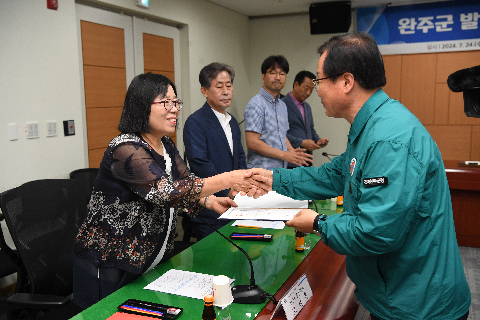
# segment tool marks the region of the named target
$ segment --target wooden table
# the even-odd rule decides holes
[[[354,294],[355,286],[347,276],[345,266],[345,257],[336,253],[322,242],[319,242],[285,282],[275,295],[278,301],[304,273],[307,276],[313,295],[297,316],[298,319],[321,319],[325,320],[342,319],[354,319],[359,306],[359,303]],[[269,320],[275,308],[274,303],[268,302],[255,319],[260,320]],[[280,314],[272,319],[285,319],[285,316]]]
[[[458,244],[462,246],[480,247],[480,166],[460,166],[459,161],[449,160],[445,160],[444,162],[452,200],[452,206]]]

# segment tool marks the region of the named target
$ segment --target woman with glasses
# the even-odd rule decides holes
[[[229,197],[215,197],[213,193],[230,188],[239,191],[247,191],[250,196],[258,196],[264,193],[263,185],[250,178],[246,170],[238,170],[203,179],[191,173],[182,159],[174,143],[168,136],[175,131],[182,103],[177,97],[175,85],[165,76],[149,73],[135,76],[127,91],[123,110],[118,128],[121,134],[111,140],[104,154],[90,200],[89,211],[75,241],[74,270],[74,301],[80,308],[86,308],[95,303],[170,257],[175,236],[177,212],[181,210],[194,217],[205,207],[221,214],[231,206],[237,206]]]

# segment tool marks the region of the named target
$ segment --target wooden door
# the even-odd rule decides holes
[[[463,93],[455,93],[448,88],[447,79],[450,74],[459,70],[480,65],[480,51],[449,52],[422,54],[388,55],[383,56],[388,84],[383,88],[387,94],[403,103],[419,119],[429,132],[437,144],[444,160],[480,160],[480,119],[466,117],[464,113]]]
[[[142,70],[139,72],[150,72],[164,75],[175,83],[177,91],[177,95],[181,100],[180,73],[179,74],[180,67],[179,59],[180,51],[179,30],[176,28],[150,22],[144,19],[133,17],[134,35],[135,70]],[[177,122],[177,131],[170,135],[182,155],[183,146],[176,143],[182,140],[182,133],[178,126],[182,123],[182,113],[181,111]]]
[[[144,71],[145,73],[149,72],[164,75],[175,83],[174,64],[174,39],[143,33]],[[173,139],[173,140],[177,145],[176,131],[168,136]]]
[[[112,138],[119,134],[118,125],[123,108],[123,104],[126,91],[126,74],[125,51],[124,33],[123,29],[85,21],[81,21],[81,30],[83,65],[86,118],[89,167],[99,167],[104,152]]]
[[[178,29],[161,25],[141,19],[78,4],[76,5],[81,41],[82,67],[83,71],[86,133],[88,160],[89,167],[99,167],[101,160],[110,140],[119,134],[118,127],[127,87],[135,75],[147,72],[161,73],[175,81],[175,67],[178,67],[178,61],[175,62],[174,55],[178,53]],[[176,133],[171,136],[176,143]],[[155,31],[147,33],[143,31],[148,29]],[[160,35],[166,34],[167,38]]]

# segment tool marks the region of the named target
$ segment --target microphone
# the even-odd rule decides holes
[[[275,305],[277,305],[277,302],[274,296],[264,291],[259,287],[255,284],[253,264],[248,254],[240,247],[224,235],[217,230],[211,225],[199,216],[197,216],[200,220],[212,228],[216,232],[241,251],[247,258],[250,264],[251,268],[251,276],[249,285],[237,285],[232,288],[233,303],[246,304],[254,304],[263,303],[267,297],[272,300]]]
[[[328,156],[334,156],[334,157],[339,155],[329,154],[325,152],[322,152],[322,155],[326,157],[331,161],[331,158]]]

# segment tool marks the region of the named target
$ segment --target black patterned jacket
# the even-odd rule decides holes
[[[89,260],[98,267],[117,267],[136,274],[144,272],[154,260],[166,240],[167,241],[165,253],[172,251],[178,210],[187,211],[193,218],[203,208],[196,203],[203,186],[203,180],[191,173],[180,156],[173,141],[167,136],[161,138],[164,146],[172,161],[172,172],[171,176],[165,172],[166,164],[164,158],[148,145],[139,134],[121,134],[112,140],[104,154],[90,200],[88,214],[77,236],[75,244],[75,254]],[[167,235],[170,212],[170,208],[175,208],[170,231]]]

